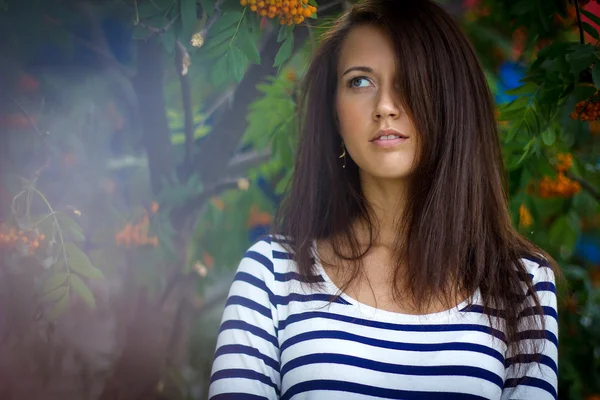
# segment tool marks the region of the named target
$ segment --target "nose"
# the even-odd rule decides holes
[[[376,101],[377,101],[373,113],[373,117],[375,121],[380,121],[390,117],[394,119],[398,118],[400,114],[400,109],[397,103],[396,94],[393,90],[387,90],[381,91]]]

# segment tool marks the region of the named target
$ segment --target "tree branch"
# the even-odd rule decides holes
[[[249,169],[253,168],[269,160],[271,156],[271,151],[268,150],[259,152],[253,151],[237,155],[232,158],[228,165],[226,170],[223,175],[227,177],[245,176]]]
[[[580,1],[576,0],[574,2],[575,4],[577,19],[580,37],[580,42],[581,44],[585,44],[584,32],[582,24],[581,15],[579,7],[579,2]]]
[[[180,82],[182,97],[182,103],[184,114],[185,144],[184,169],[188,169],[191,162],[191,158],[194,144],[194,126],[193,119],[194,119],[192,103],[191,86],[188,74],[187,73],[190,62],[190,57],[185,47],[180,41],[176,41],[176,66]]]
[[[142,142],[146,150],[152,185],[153,193],[158,194],[161,190],[165,179],[170,179],[174,170],[174,166],[171,141],[166,112],[163,82],[164,74],[163,56],[164,50],[156,40],[145,41],[141,40],[137,42],[139,71],[132,81],[139,104],[142,133]]]
[[[15,99],[11,96],[9,96],[10,101],[11,101],[19,108],[21,112],[26,118],[31,126],[36,132],[43,143],[45,147],[46,157],[45,161],[38,169],[33,172],[33,178],[34,180],[38,178],[42,171],[50,165],[52,158],[52,151],[51,146],[47,139],[48,131],[42,132],[24,107]]]
[[[579,177],[573,174],[571,171],[567,171],[565,174],[567,177],[577,182],[581,185],[581,187],[588,191],[599,203],[600,201],[600,192],[596,189],[588,182],[582,178]]]
[[[273,66],[274,59],[279,47],[277,40],[277,30],[270,34],[261,56],[262,64],[250,66],[244,77],[236,89],[230,109],[222,114],[220,119],[213,128],[211,134],[207,136],[193,161],[193,169],[200,173],[204,182],[215,182],[219,180],[221,172],[225,170],[228,163],[235,151],[241,138],[247,127],[247,122],[244,117],[251,102],[258,98],[261,94],[256,87],[266,76],[275,75],[277,71]],[[294,30],[296,48],[300,47],[308,36],[308,29],[302,25]]]
[[[180,14],[177,14],[172,20],[168,22],[165,26],[161,28],[157,28],[146,24],[140,21],[139,22],[133,24],[143,27],[151,32],[155,35],[158,35],[167,32],[177,20],[178,19]]]
[[[87,0],[77,4],[77,7],[86,19],[88,21],[92,35],[93,41],[90,41],[70,32],[69,33],[73,40],[87,47],[98,55],[102,57],[108,67],[111,67],[117,70],[128,78],[133,77],[134,71],[126,68],[123,64],[118,61],[111,52],[107,41],[102,29],[98,14]]]

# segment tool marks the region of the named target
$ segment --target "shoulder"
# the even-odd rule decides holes
[[[522,257],[520,261],[523,265],[534,286],[540,284],[549,284],[553,287],[555,286],[556,280],[554,272],[550,263],[545,257],[535,254],[537,255],[529,255]]]
[[[292,255],[289,250],[286,244],[290,241],[284,237],[273,235],[266,235],[250,246],[243,256],[238,270],[250,273],[253,275],[262,277],[265,281],[272,281],[277,276],[295,269]]]
[[[524,286],[526,298],[530,301],[529,305],[534,306],[531,302],[533,300],[531,295],[535,294],[545,315],[553,317],[557,320],[557,299],[556,280],[554,272],[550,263],[542,256],[535,255],[531,256],[522,257],[521,261],[530,279],[531,289],[527,289],[526,284]]]

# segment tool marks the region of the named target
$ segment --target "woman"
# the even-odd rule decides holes
[[[450,16],[432,1],[367,0],[359,3],[343,16],[324,38],[305,77],[300,141],[291,189],[281,211],[278,234],[256,243],[241,260],[223,315],[209,391],[210,399],[455,399],[552,399],[557,397],[557,323],[555,279],[550,257],[520,236],[513,228],[507,207],[503,167],[491,96],[472,48]]]

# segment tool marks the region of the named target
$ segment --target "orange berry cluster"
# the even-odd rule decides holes
[[[563,172],[559,172],[555,179],[545,176],[540,183],[539,188],[540,196],[545,198],[552,197],[570,197],[577,193],[582,189],[578,182],[572,180],[565,176]]]
[[[595,136],[596,136],[600,135],[600,122],[596,121],[591,121],[590,124],[590,133]]]
[[[523,204],[522,203],[519,209],[519,216],[520,214],[519,224],[520,226],[525,228],[530,227],[533,223],[533,219],[530,212],[527,207]]]
[[[581,190],[581,185],[577,182],[568,178],[565,174],[566,171],[571,168],[573,161],[572,153],[561,153],[557,155],[557,162],[554,167],[557,172],[556,178],[555,179],[545,176],[540,183],[539,187],[540,197],[570,197],[577,193]]]
[[[263,17],[267,17],[271,19],[278,17],[281,25],[285,24],[289,26],[294,23],[299,24],[303,22],[305,18],[312,16],[318,9],[312,5],[308,5],[308,0],[240,0],[240,4],[245,7],[249,6],[252,11]]]
[[[34,230],[25,231],[18,231],[14,228],[0,227],[0,248],[11,249],[20,244],[22,244],[27,250],[30,255],[34,253],[39,248],[41,243],[45,240],[45,235]]]
[[[118,246],[124,246],[127,248],[134,246],[140,246],[151,245],[154,247],[158,247],[158,239],[156,236],[148,237],[149,225],[149,218],[148,213],[145,209],[141,220],[135,224],[127,223],[124,228],[115,235],[115,241]],[[158,211],[158,203],[152,203],[152,212],[155,213]]]
[[[297,78],[297,74],[295,70],[296,69],[289,69],[286,73],[286,79],[290,82],[292,83],[296,82]]]
[[[571,119],[576,120],[578,119],[582,121],[595,121],[600,119],[600,102],[588,101],[579,101],[575,106],[575,110],[570,113]],[[598,90],[594,95],[594,97],[598,95]]]
[[[573,159],[572,154],[568,153],[559,153],[557,156],[557,163],[555,166],[556,171],[559,172],[565,172],[572,167]]]

